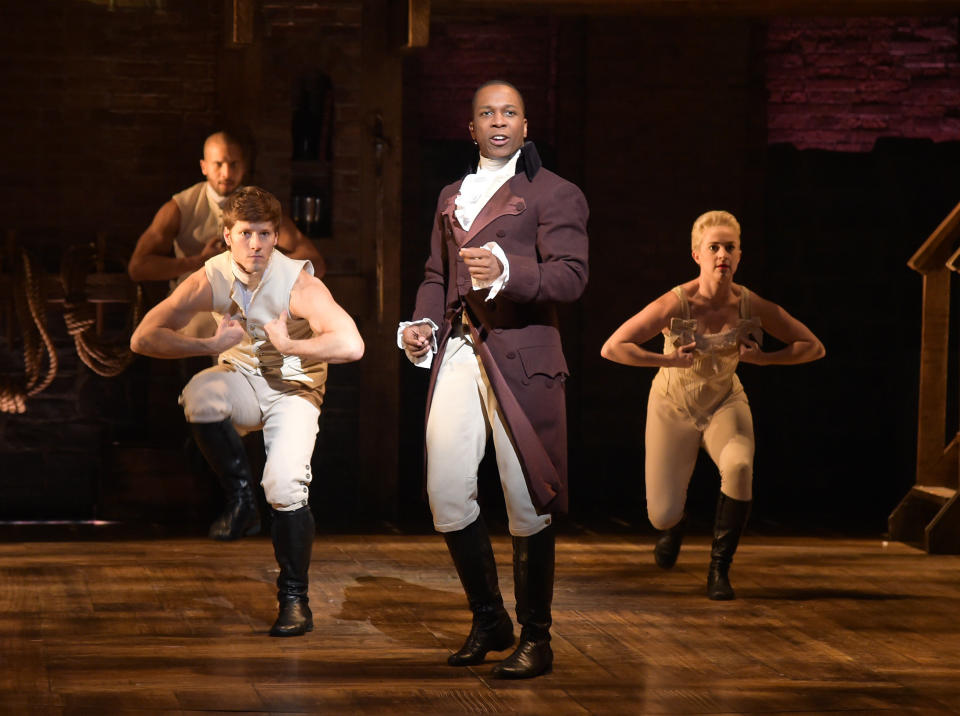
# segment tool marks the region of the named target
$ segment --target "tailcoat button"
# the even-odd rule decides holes
[[[516,353],[512,351],[508,351],[505,355],[507,359],[512,359],[516,358]]]

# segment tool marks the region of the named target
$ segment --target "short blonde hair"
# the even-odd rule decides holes
[[[730,213],[722,210],[715,210],[704,213],[695,220],[691,233],[692,250],[698,250],[703,237],[704,232],[709,228],[721,226],[730,228],[735,232],[738,238],[740,238],[741,228],[739,223],[735,217]]]

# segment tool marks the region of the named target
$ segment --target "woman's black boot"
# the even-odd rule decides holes
[[[685,532],[686,524],[686,515],[683,515],[680,521],[675,525],[663,531],[654,548],[654,555],[656,564],[663,569],[669,569],[673,567],[677,560]]]
[[[708,598],[712,600],[735,600],[735,593],[729,581],[729,569],[740,538],[748,518],[752,502],[734,499],[721,492],[718,500],[707,585]]]

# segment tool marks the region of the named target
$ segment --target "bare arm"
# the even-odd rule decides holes
[[[200,355],[217,355],[240,342],[244,335],[244,329],[239,323],[228,316],[223,317],[215,336],[204,338],[191,337],[178,333],[197,312],[212,310],[212,289],[204,271],[199,269],[177,287],[172,294],[148,312],[134,332],[129,345],[134,352],[157,358],[178,358]]]
[[[641,346],[657,335],[669,324],[671,317],[678,315],[680,311],[680,301],[674,292],[670,291],[649,304],[645,308],[622,324],[606,341],[601,350],[601,357],[624,365],[657,367],[666,366],[688,367],[692,365],[694,344],[682,346],[672,353],[664,354],[647,350]]]
[[[294,340],[289,337],[286,326],[288,316],[286,312],[263,326],[270,341],[279,352],[288,355],[295,355],[301,358],[332,363],[344,363],[360,360],[364,351],[364,343],[350,315],[336,303],[326,286],[318,279],[301,270],[290,296],[290,311],[293,316],[305,318],[309,323],[315,335],[307,339]]]
[[[222,241],[222,237],[210,237],[201,253],[193,256],[179,257],[171,256],[174,241],[179,231],[181,218],[179,208],[173,200],[168,200],[158,211],[150,225],[138,240],[128,264],[128,273],[133,281],[170,280],[200,268],[206,260],[224,249],[217,243]]]
[[[326,271],[326,265],[323,256],[319,253],[310,239],[302,234],[290,218],[285,215],[281,220],[277,248],[291,258],[301,260],[311,260],[316,278],[322,279]]]
[[[805,363],[822,358],[825,354],[825,348],[818,338],[801,322],[792,316],[779,305],[761,298],[755,294],[750,298],[754,315],[759,318],[763,329],[785,344],[784,348],[776,351],[764,352],[751,340],[741,345],[741,361],[761,365],[785,365]]]

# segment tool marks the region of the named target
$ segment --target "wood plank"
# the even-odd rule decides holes
[[[442,539],[433,535],[323,535],[316,537],[310,591],[316,630],[301,639],[272,639],[265,635],[275,615],[275,566],[269,539],[255,538],[225,545],[201,539],[170,539],[0,543],[0,705],[14,713],[155,711],[203,713],[212,711],[448,714],[459,713],[581,714],[858,713],[954,713],[960,709],[960,556],[934,555],[882,539],[764,538],[748,534],[731,571],[739,599],[715,604],[704,597],[710,545],[706,535],[689,537],[675,569],[662,571],[653,564],[651,536],[611,536],[577,532],[560,537],[554,605],[554,672],[532,682],[502,682],[490,678],[490,667],[505,654],[491,654],[486,665],[457,669],[444,663],[469,630],[469,613]],[[507,608],[513,607],[509,538],[500,534],[493,539]]]

